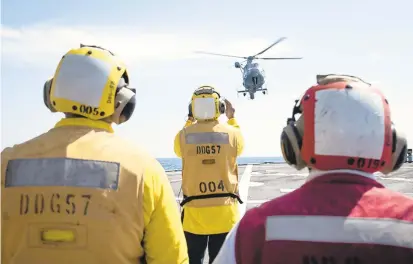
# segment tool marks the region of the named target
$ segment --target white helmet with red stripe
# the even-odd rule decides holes
[[[288,164],[299,170],[307,167],[319,170],[352,169],[373,173],[379,171],[386,174],[396,170],[403,164],[407,149],[407,143],[405,137],[396,132],[392,122],[388,102],[378,89],[356,77],[345,75],[317,75],[317,84],[306,91],[301,99],[296,101],[292,117],[287,120],[287,124],[281,135],[281,147],[284,158]],[[298,120],[294,119],[296,114],[301,114]]]

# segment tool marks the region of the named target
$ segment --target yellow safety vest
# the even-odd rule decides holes
[[[182,159],[182,189],[184,198],[181,204],[184,208],[183,226],[185,231],[198,234],[212,234],[228,232],[239,219],[238,204],[242,202],[238,195],[238,173],[237,158],[242,150],[243,140],[238,128],[216,121],[211,122],[200,122],[186,127],[181,130],[179,134],[180,152]],[[215,222],[218,218],[222,222]],[[236,124],[235,120],[231,120],[232,123]],[[201,212],[208,212],[205,215]],[[215,217],[213,221],[210,220]]]
[[[83,118],[75,118],[61,120],[54,128],[40,136],[22,144],[6,149],[2,152],[2,184],[1,188],[2,220],[2,263],[7,264],[31,263],[29,264],[56,263],[100,264],[107,263],[132,264],[140,263],[144,257],[148,263],[188,263],[187,247],[173,193],[164,170],[156,160],[113,134],[110,125],[101,121],[94,121]]]

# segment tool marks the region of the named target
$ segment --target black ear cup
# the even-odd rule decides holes
[[[224,114],[226,111],[226,107],[225,102],[221,101],[220,102],[220,106],[219,111],[220,109],[220,114]]]
[[[294,151],[290,140],[288,137],[288,136],[284,130],[281,134],[281,140],[280,138],[281,148],[284,159],[288,163],[292,165],[296,165],[297,164],[295,152]]]
[[[52,86],[53,78],[51,78],[45,82],[43,89],[43,100],[46,107],[52,112],[56,112],[55,108],[54,108],[50,99],[51,88]]]
[[[399,136],[396,130],[392,124],[393,143],[392,141],[392,171],[396,171],[397,170],[404,164],[407,154],[407,141],[405,137],[403,137]]]
[[[48,99],[50,95],[50,88],[49,90],[47,86],[49,85],[48,82],[49,81],[46,81],[43,88],[43,97],[44,103],[47,108],[49,108]]]
[[[288,164],[292,166],[298,170],[300,170],[307,166],[305,161],[301,158],[302,138],[303,133],[304,135],[303,128],[303,124],[304,120],[302,115],[295,123],[293,119],[289,119],[287,122],[287,125],[283,130],[280,137],[281,147],[284,159]]]
[[[299,148],[301,151],[302,145],[302,138],[297,128],[294,124],[291,124],[290,126],[293,132]]]
[[[116,90],[114,112],[111,117],[113,122],[117,124],[120,124],[129,120],[133,113],[135,109],[136,103],[136,89],[131,89],[127,87],[127,83],[125,81],[122,77]]]
[[[393,124],[392,125],[392,153],[395,153],[397,144],[397,134]]]
[[[390,163],[385,165],[381,170],[382,174],[387,174],[393,172],[397,170],[402,166],[405,161],[407,154],[407,140],[405,136],[401,133],[398,133],[395,128],[393,124],[392,125],[392,157]]]
[[[405,145],[402,149],[393,167],[393,171],[395,171],[399,169],[400,169],[400,168],[405,162],[407,154],[407,145]]]
[[[126,105],[122,111],[121,114],[122,121],[125,122],[129,120],[133,113],[135,109],[136,103],[136,96],[134,95]]]
[[[192,108],[192,104],[191,102],[188,106],[188,117],[193,117]]]

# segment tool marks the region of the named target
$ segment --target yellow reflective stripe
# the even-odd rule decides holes
[[[96,120],[92,120],[85,118],[63,118],[65,119],[61,119],[57,124],[56,122],[55,128],[59,127],[70,126],[84,126],[92,128],[101,129],[111,133],[115,132],[113,130],[113,129],[110,124],[104,121]]]
[[[45,230],[41,232],[41,239],[42,241],[55,242],[74,242],[75,240],[75,235],[73,231],[71,230],[57,230],[51,229],[53,230]]]

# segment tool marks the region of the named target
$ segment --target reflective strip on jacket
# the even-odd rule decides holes
[[[28,263],[32,264],[55,263],[101,264],[108,263],[130,264],[143,263],[159,264],[164,263],[188,264],[187,247],[174,197],[173,191],[164,170],[158,161],[136,147],[114,135],[110,125],[102,121],[94,121],[83,118],[69,118],[62,120],[51,130],[29,141],[4,150],[2,154],[2,191],[1,195],[2,209],[2,263],[7,264]],[[142,262],[141,258],[146,258],[146,262]]]
[[[178,157],[184,156],[181,149],[187,147],[187,157],[183,157],[183,192],[185,196],[189,193],[198,195],[202,193],[208,194],[213,193],[221,193],[237,192],[238,186],[238,169],[236,158],[242,153],[244,145],[243,138],[240,132],[239,127],[235,119],[230,119],[227,124],[222,124],[217,121],[213,122],[198,123],[193,125],[189,120],[183,129],[175,136],[174,148],[175,152]],[[184,205],[184,209],[183,226],[185,231],[196,234],[216,234],[229,232],[239,219],[238,200],[226,197],[224,198],[214,198],[193,200]],[[180,144],[185,130],[186,135],[191,134],[191,141],[196,141],[197,136],[204,136],[205,144],[201,144],[189,146],[189,144]],[[213,139],[219,143],[224,139],[216,136],[223,136],[231,143],[223,144],[205,143],[206,137],[208,142]],[[198,169],[197,178],[192,176]],[[204,175],[205,180],[199,180]],[[222,156],[217,156],[219,151]],[[211,178],[206,176],[211,174]]]
[[[373,174],[352,171],[347,172],[339,171],[319,173],[300,188],[288,194],[274,199],[248,211],[242,219],[229,234],[213,264],[222,264],[289,263],[293,264],[312,263],[331,263],[362,264],[413,263],[413,199],[400,193],[388,189],[373,179]]]

